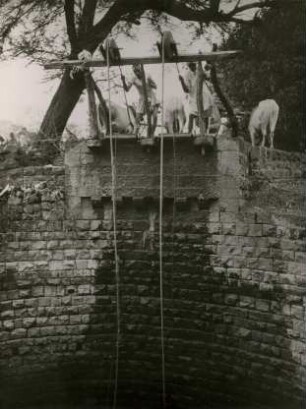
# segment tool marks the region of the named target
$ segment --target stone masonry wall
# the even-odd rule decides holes
[[[202,157],[187,140],[178,141],[174,152],[172,142],[165,145],[165,196],[163,216],[165,353],[167,391],[178,408],[265,408],[302,409],[305,386],[305,275],[303,266],[306,250],[302,190],[302,158],[295,154],[254,150],[246,143],[224,139],[219,141],[215,151]],[[15,188],[9,196],[1,197],[0,310],[0,408],[48,408],[107,407],[113,403],[116,327],[116,287],[114,265],[114,240],[110,199],[110,171],[108,150],[91,151],[83,144],[68,152],[66,169],[50,167],[16,170],[1,176],[0,186],[4,187],[10,179]],[[133,141],[123,141],[117,145],[118,200],[117,204],[121,323],[118,390],[118,407],[155,407],[160,405],[161,391],[158,206],[158,152],[145,152]]]

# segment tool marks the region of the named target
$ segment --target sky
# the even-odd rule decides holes
[[[46,81],[48,74],[44,68],[23,58],[9,61],[0,61],[0,121],[10,121],[26,127],[31,130],[37,130],[59,84],[59,79]],[[152,55],[157,55],[157,47],[153,45],[159,40],[158,35],[147,24],[143,24],[137,28],[137,38],[133,40],[122,36],[115,40],[121,49],[121,57],[132,56],[138,57]],[[177,43],[180,52],[198,53],[200,51],[210,51],[211,47],[207,41],[207,37],[203,37],[196,41],[192,41],[192,36],[186,25],[177,20],[173,19],[171,30]],[[68,124],[72,123],[83,128],[88,126],[87,102],[85,97],[75,107]],[[151,75],[157,84],[160,91],[161,86],[161,67],[158,65],[146,66],[146,72]],[[176,86],[172,79],[177,77],[177,71],[172,66],[172,73],[166,74],[166,84],[170,89]],[[117,94],[112,94],[114,101],[120,104],[124,104],[122,91]],[[128,94],[129,102],[134,101],[137,96],[135,90]],[[124,73],[128,77],[131,72],[131,67],[123,67]],[[213,41],[217,40],[216,34],[212,33]],[[99,77],[100,73],[96,71],[94,76]]]

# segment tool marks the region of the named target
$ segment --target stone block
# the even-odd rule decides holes
[[[239,302],[239,296],[236,294],[226,294],[224,297],[224,303],[227,305],[236,306]]]
[[[19,262],[18,265],[18,271],[21,272],[31,272],[35,271],[35,263],[27,262]]]
[[[23,321],[23,325],[25,328],[29,328],[34,326],[36,323],[36,318],[24,318]]]
[[[239,222],[236,222],[236,235],[239,236],[247,236],[248,234],[248,224]]]
[[[287,265],[288,265],[288,273],[290,274],[299,275],[305,274],[305,266],[298,262],[291,262],[289,261]]]
[[[91,229],[91,220],[78,220],[77,219],[76,224],[77,229],[83,231],[81,230],[86,231],[87,231]]]
[[[236,224],[234,223],[222,223],[221,226],[221,233],[225,235],[235,235],[236,233]]]
[[[240,328],[236,331],[235,335],[240,338],[247,340],[247,339],[251,339],[252,335],[252,331],[250,329],[246,328]]]
[[[272,259],[270,258],[258,258],[256,265],[257,268],[266,271],[270,271],[273,269],[272,265],[273,267]]]
[[[255,306],[255,298],[241,295],[240,298],[239,302],[239,306],[242,308],[254,308]]]
[[[14,310],[5,310],[0,313],[1,320],[9,319],[14,318],[15,314]]]
[[[271,251],[269,247],[264,248],[260,247],[257,247],[254,255],[259,258],[269,258],[271,254]]]
[[[44,296],[44,287],[42,286],[36,286],[32,288],[32,296],[35,297],[40,297]],[[31,301],[29,300],[27,301],[31,303]],[[34,302],[33,299],[32,302]]]
[[[23,328],[18,328],[16,329],[11,332],[11,337],[14,339],[21,338],[25,338],[27,334],[27,330]]]
[[[251,270],[246,268],[242,268],[241,271],[241,278],[242,280],[251,281],[252,279],[252,272]]]
[[[38,306],[41,307],[47,307],[51,306],[52,302],[52,298],[50,297],[43,297],[38,299]]]
[[[262,224],[254,224],[250,223],[249,225],[248,223],[248,235],[252,237],[261,237],[263,234]]]
[[[264,236],[275,237],[276,235],[276,226],[271,224],[263,224],[262,227],[262,235]]]
[[[90,224],[90,230],[100,230],[102,226],[101,227],[101,223],[102,225],[101,220],[92,220]]]
[[[4,320],[2,325],[3,325],[4,330],[10,331],[14,329],[15,327],[14,321],[12,320]]]
[[[24,300],[20,299],[22,300],[13,300],[12,304],[13,308],[14,309],[23,308],[25,304]]]
[[[49,240],[51,241],[47,241],[47,246],[46,246],[48,250],[53,250],[58,248],[59,246],[59,241],[57,240]]]
[[[290,315],[295,318],[300,320],[303,321],[305,320],[305,307],[296,305],[291,305],[290,310]]]
[[[77,291],[79,295],[89,295],[93,293],[94,293],[94,288],[93,290],[92,286],[88,285],[81,285],[77,287],[79,288],[78,289]]]
[[[255,306],[256,310],[264,312],[268,312],[270,309],[270,305],[269,301],[261,299],[256,299],[255,304]]]
[[[53,251],[51,256],[51,260],[54,261],[62,261],[64,258],[64,251],[58,250],[57,251]]]
[[[295,261],[304,265],[306,265],[306,253],[304,252],[299,252],[297,251],[294,253]],[[292,252],[289,253],[292,254]],[[290,260],[292,260],[291,258]]]
[[[223,226],[219,223],[215,223],[209,222],[211,223],[207,223],[207,229],[210,234],[221,234],[221,226]]]
[[[259,283],[259,290],[264,292],[267,291],[265,292],[270,292],[274,290],[274,285],[270,283],[261,282],[263,283]]]

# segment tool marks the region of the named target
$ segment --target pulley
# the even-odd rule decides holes
[[[162,37],[161,42],[157,43],[158,50],[161,57],[163,52],[165,61],[170,61],[177,57],[178,57],[178,53],[176,41],[175,43],[172,33],[169,31],[165,31],[162,35]],[[163,43],[163,48],[162,46]]]
[[[104,59],[107,60],[107,49],[108,51],[108,55],[110,64],[114,63],[112,64],[120,63],[121,60],[120,51],[114,39],[110,38],[105,41],[104,46],[100,43],[99,49],[102,54]]]

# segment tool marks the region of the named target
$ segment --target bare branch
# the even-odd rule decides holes
[[[239,6],[241,2],[241,0],[238,0],[235,6],[234,11],[235,9],[236,11]]]
[[[244,21],[234,17],[238,14],[244,11],[256,8],[272,7],[283,0],[272,0],[260,1],[260,0],[238,7],[227,13],[215,10],[215,7],[219,2],[213,3],[213,0],[209,3],[214,5],[208,8],[197,9],[189,7],[177,0],[170,0],[166,1],[158,0],[143,0],[143,6],[147,9],[155,10],[157,11],[166,13],[183,21],[196,21],[204,23],[217,22],[231,22],[229,21],[239,22]]]
[[[23,7],[29,3],[29,2],[30,1],[26,0],[24,2],[10,9],[10,13],[11,13],[16,10],[17,10],[17,14],[14,18],[9,19],[6,25],[4,25],[4,28],[1,34],[1,38],[3,42],[8,36],[9,36],[11,32],[20,21],[20,20],[33,11],[39,3],[39,1],[37,1],[33,2],[31,6],[24,11],[23,12]]]
[[[231,17],[245,11],[253,9],[258,8],[270,7],[275,6],[281,2],[280,0],[267,0],[265,1],[258,1],[244,5],[239,7],[239,0],[238,2],[234,9],[230,12],[226,14],[228,16],[226,17]]]

